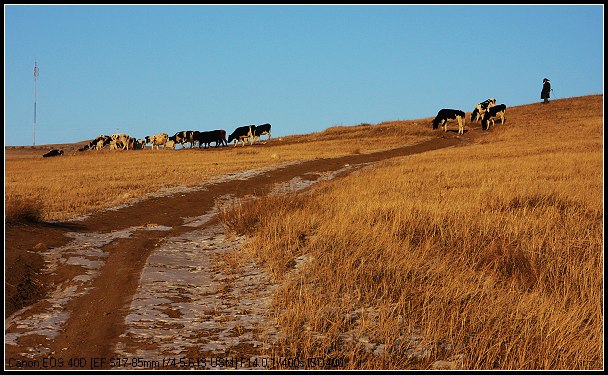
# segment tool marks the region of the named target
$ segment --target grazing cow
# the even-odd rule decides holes
[[[101,150],[105,145],[109,145],[111,139],[112,138],[108,137],[105,139],[98,140],[96,144],[95,145],[95,149],[97,150]]]
[[[194,147],[195,138],[198,138],[198,131],[182,131],[175,133],[175,135],[174,136],[169,138],[169,139],[174,141],[175,143],[176,144],[180,144],[184,149],[184,143],[190,143],[190,147]]]
[[[491,121],[493,126],[495,126],[494,118],[501,117],[501,125],[503,125],[505,121],[506,105],[504,104],[499,104],[487,109],[482,120],[482,130],[486,130],[490,128],[489,122]]]
[[[210,144],[211,142],[215,142],[215,147],[217,147],[221,144],[223,145],[227,145],[226,134],[225,130],[214,130],[212,131],[208,131],[198,132],[198,136],[197,140],[199,143],[199,149],[202,145],[206,149]]]
[[[245,139],[248,139],[250,144],[252,144],[252,139],[253,135],[252,130],[256,125],[249,125],[243,126],[236,128],[233,133],[229,135],[227,142],[228,144],[234,140],[234,147],[237,147],[238,142],[242,142],[244,148],[245,144]]]
[[[120,149],[124,149],[122,143],[122,141],[118,140],[111,140],[109,144],[109,147],[111,151],[116,150],[120,148]]]
[[[137,139],[135,138],[129,137],[127,143],[127,149],[132,149],[133,151],[136,147],[137,143]]]
[[[82,151],[89,149],[94,149],[98,150],[102,148],[110,142],[110,136],[104,135],[100,135],[89,143],[89,144],[84,146],[77,151],[83,152]]]
[[[168,138],[168,142],[173,142],[174,146],[175,148],[175,146],[178,142],[177,141],[177,134],[174,135],[169,137]]]
[[[146,143],[145,139],[139,139],[135,141],[137,142],[136,143],[135,148],[141,150],[145,149],[147,143]]]
[[[129,148],[130,141],[131,137],[127,134],[113,134],[111,137],[111,141],[115,141],[115,147],[117,148],[119,147],[124,150],[124,149],[128,150]]]
[[[146,144],[150,143],[152,146],[152,151],[154,148],[156,145],[158,150],[162,144],[164,148],[165,146],[166,148],[166,143],[168,139],[169,138],[167,133],[158,133],[160,134],[155,134],[151,136],[146,136],[145,138],[145,142]]]
[[[200,131],[189,131],[188,134],[188,138],[190,142],[192,149],[195,145],[195,142],[199,142],[198,140],[200,136]],[[198,146],[200,149],[200,144]]]
[[[437,129],[442,124],[444,128],[444,132],[447,131],[447,121],[450,119],[457,119],[459,127],[458,134],[464,134],[465,117],[465,113],[461,110],[449,109],[441,109],[436,116],[432,122],[433,129]]]
[[[218,129],[220,130],[214,130],[218,132],[218,136],[216,142],[216,147],[218,147],[218,145],[227,146],[228,144],[226,137],[226,131],[222,129]]]
[[[491,98],[477,104],[471,115],[471,122],[477,122],[477,121],[482,119],[487,109],[494,106],[496,104],[496,100],[495,98]]]
[[[471,121],[472,123],[476,121],[478,116],[479,116],[479,110],[476,106],[472,112],[471,115]]]
[[[179,144],[183,147],[183,145],[186,141],[185,139],[186,135],[186,131],[180,131],[176,133],[171,137],[169,137],[169,140],[172,140],[176,145]]]
[[[64,151],[59,149],[53,149],[42,156],[44,157],[50,157],[62,155],[64,154]]]
[[[265,124],[256,126],[252,129],[253,133],[253,143],[263,135],[268,135],[268,137],[267,141],[269,141],[271,137],[271,132],[270,134],[271,129],[271,125],[267,123]]]
[[[175,141],[173,140],[168,140],[165,144],[164,148],[167,149],[175,149]]]

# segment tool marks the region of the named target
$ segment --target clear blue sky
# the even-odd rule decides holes
[[[4,5],[5,36],[5,145],[29,145],[33,144],[34,93],[33,66],[38,62],[36,145],[75,142],[121,131],[137,138],[160,132],[224,129],[229,133],[241,125],[271,123],[274,137],[315,132],[331,126],[434,117],[440,108],[455,108],[470,112],[477,103],[491,97],[510,106],[539,102],[543,78],[549,78],[553,86],[553,99],[603,93],[603,5],[508,6],[457,5],[311,6],[76,6]]]

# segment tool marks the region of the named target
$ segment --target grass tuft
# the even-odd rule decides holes
[[[32,198],[13,195],[8,195],[5,199],[5,223],[8,225],[12,225],[41,222],[42,214],[44,210],[41,202]]]

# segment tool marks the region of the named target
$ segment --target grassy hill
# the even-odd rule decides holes
[[[477,137],[468,145],[386,161],[363,173],[322,184],[305,193],[246,202],[223,212],[226,225],[249,236],[242,254],[256,258],[272,272],[280,287],[274,302],[274,316],[281,325],[281,349],[267,354],[286,357],[343,359],[350,369],[427,369],[431,368],[500,369],[603,369],[603,131],[602,96],[589,96],[507,109],[507,123]]]
[[[325,359],[352,369],[418,369],[441,368],[489,369],[603,369],[603,94],[507,108],[507,122],[483,133],[478,125],[470,126],[458,146],[380,162],[366,171],[320,184],[304,192],[237,202],[220,212],[226,227],[249,236],[238,259],[254,258],[272,274],[278,286],[271,313],[280,325],[280,346],[266,355],[276,357]],[[347,127],[334,127],[319,133],[274,139],[265,145],[205,150],[102,152],[71,153],[54,159],[5,157],[6,220],[14,212],[31,212],[39,218],[61,220],[119,204],[163,188],[204,183],[218,175],[298,161],[372,152],[454,134],[431,129],[431,118]]]

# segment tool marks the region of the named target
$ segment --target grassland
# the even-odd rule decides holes
[[[304,192],[235,202],[220,212],[227,229],[248,234],[239,259],[255,258],[271,272],[278,285],[271,314],[280,326],[280,345],[267,355],[295,358],[342,358],[349,369],[417,369],[440,368],[490,369],[603,369],[603,95],[596,95],[508,108],[506,124],[497,126],[461,146],[385,161],[354,175],[323,183]],[[200,184],[216,176],[286,162],[375,151],[433,138],[439,133],[430,129],[430,119],[333,128],[317,134],[288,137],[263,145],[236,149],[81,153],[53,159],[5,160],[5,204],[19,204],[43,219],[64,219],[123,203],[165,187]]]
[[[273,315],[281,326],[281,345],[268,355],[303,358],[343,358],[351,369],[417,369],[440,368],[487,369],[603,369],[603,96],[587,96],[507,109],[507,122],[478,137],[473,145],[441,150],[381,163],[370,170],[318,186],[304,193],[239,202],[223,211],[225,226],[250,236],[242,254],[258,259],[273,274],[280,287],[275,297]]]
[[[318,133],[290,136],[271,140],[266,144],[234,148],[169,150],[109,151],[66,152],[66,157],[45,158],[31,153],[27,156],[13,150],[5,151],[5,202],[8,214],[17,215],[22,207],[35,208],[41,220],[65,220],[123,204],[161,190],[181,186],[196,186],[223,175],[292,162],[377,151],[412,144],[435,137],[437,133],[432,131],[426,122],[430,123],[430,119],[425,119],[425,124],[414,121],[394,121],[375,125],[363,124],[351,127],[341,126],[332,127]]]

